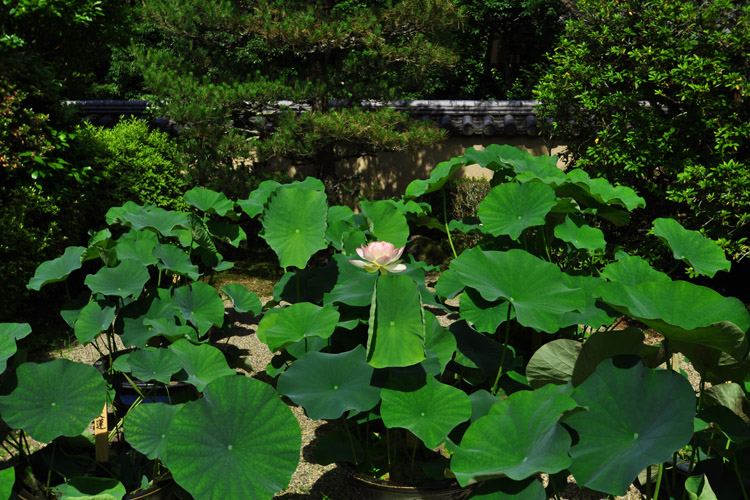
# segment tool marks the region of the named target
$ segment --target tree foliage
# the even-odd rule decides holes
[[[693,229],[700,229],[733,251],[736,259],[748,254],[747,238],[750,234],[750,103],[746,96],[750,67],[750,5],[732,0],[663,2],[620,0],[595,1],[583,0],[577,3],[577,16],[567,23],[565,33],[551,57],[553,68],[537,88],[541,117],[555,119],[551,132],[567,147],[564,154],[571,163],[620,183],[637,188],[647,200],[650,211],[677,216]]]
[[[414,0],[366,2],[353,1],[187,2],[175,0],[147,0],[144,4],[145,21],[159,27],[169,46],[147,50],[141,55],[147,88],[164,99],[164,112],[183,125],[186,150],[193,166],[194,182],[208,183],[218,168],[223,167],[225,189],[239,175],[236,160],[260,153],[261,159],[288,151],[295,160],[313,162],[323,176],[331,176],[334,160],[351,151],[398,149],[434,142],[441,134],[425,124],[408,124],[387,111],[354,111],[329,107],[329,98],[349,103],[364,99],[392,99],[418,86],[424,78],[457,63],[456,54],[442,43],[442,36],[460,26],[460,9],[449,0]],[[268,109],[281,99],[311,106],[309,113],[286,112],[273,120],[273,129],[266,120]],[[336,123],[347,124],[346,131]]]

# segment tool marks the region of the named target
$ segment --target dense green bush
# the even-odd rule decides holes
[[[89,209],[97,222],[109,207],[122,205],[125,201],[133,201],[140,204],[151,204],[170,209],[179,209],[185,207],[181,197],[187,186],[180,172],[177,145],[166,133],[156,130],[150,130],[146,121],[137,119],[123,120],[110,129],[85,124],[78,129],[77,161],[91,168],[93,181],[88,187],[90,194]]]
[[[636,188],[647,201],[650,217],[674,216],[693,229],[699,229],[728,248],[737,260],[749,254],[750,222],[750,103],[745,96],[750,72],[750,4],[732,0],[697,2],[686,0],[664,2],[625,0],[582,0],[577,3],[578,14],[567,23],[565,33],[552,56],[553,68],[538,87],[535,96],[542,101],[539,117],[556,119],[551,131],[567,148],[564,155],[572,164],[613,181]]]

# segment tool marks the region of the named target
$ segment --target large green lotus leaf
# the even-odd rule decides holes
[[[447,365],[453,358],[454,353],[456,352],[457,344],[455,338],[450,331],[442,327],[435,315],[426,310],[424,314],[425,324],[425,350],[434,352],[440,363],[441,368],[440,373],[444,371]]]
[[[120,335],[125,346],[145,347],[148,340],[157,334],[152,331],[152,327],[144,323],[148,320],[153,321],[160,319],[175,323],[175,314],[169,289],[157,289],[155,294],[151,293],[143,296],[123,308],[117,318],[115,328]]]
[[[536,389],[548,384],[554,384],[563,385],[568,383],[572,378],[576,362],[582,347],[581,341],[567,339],[558,339],[543,345],[533,354],[526,368],[526,377],[531,386]]]
[[[220,350],[207,344],[194,345],[186,339],[182,339],[170,345],[169,349],[176,355],[185,371],[188,375],[187,382],[195,386],[199,391],[203,391],[206,385],[213,381],[222,377],[236,375],[235,371],[229,368],[224,355]]]
[[[158,237],[153,231],[145,231],[131,230],[118,239],[115,249],[118,260],[135,260],[144,266],[155,265],[158,261],[153,252],[155,247],[159,244]]]
[[[17,346],[16,341],[26,337],[32,330],[31,326],[27,323],[0,323],[0,375],[5,371],[7,364],[7,360],[11,358],[17,351]]]
[[[338,303],[353,306],[366,306],[370,304],[372,299],[378,275],[377,273],[367,273],[351,264],[346,256],[342,254],[337,254],[332,257],[336,264],[337,274],[336,283],[332,290],[324,295],[324,302],[330,304]]]
[[[483,251],[479,248],[473,248],[464,252],[451,262],[450,268],[466,286],[476,289],[486,301],[494,301],[502,297],[513,305],[518,322],[525,326],[548,332],[555,332],[571,323],[563,321],[562,314],[572,311],[586,311],[586,296],[582,289],[570,289],[564,283],[563,274],[556,265],[541,260],[522,250],[513,249],[506,252],[492,251]]]
[[[460,297],[459,309],[461,318],[466,319],[477,331],[494,334],[500,324],[504,323],[508,317],[508,310],[510,305],[506,300],[502,299],[490,302],[483,299],[478,292],[470,288],[465,291]]]
[[[636,256],[627,256],[615,262],[606,265],[601,272],[601,276],[610,281],[618,282],[626,286],[633,286],[652,281],[655,282],[667,282],[672,281],[668,275],[652,268],[648,262],[641,258]]]
[[[545,500],[548,498],[541,482],[538,478],[533,477],[522,481],[514,481],[508,478],[499,478],[484,482],[477,486],[477,487],[469,498],[473,500]]]
[[[121,500],[127,492],[122,483],[117,478],[106,478],[82,476],[68,478],[67,482],[57,487],[60,493],[59,500]]]
[[[367,346],[368,354],[367,359],[369,364],[377,368],[409,366],[419,363],[425,359],[425,330],[421,298],[415,282],[408,276],[396,274],[379,275],[372,300],[371,315]]]
[[[345,236],[352,231],[357,231],[352,221],[354,214],[351,208],[344,206],[337,205],[328,208],[328,226],[326,232],[326,238],[337,251],[343,251]]]
[[[282,309],[277,313],[263,318],[259,323],[257,332],[258,338],[268,345],[271,351],[277,351],[286,346],[307,337],[316,337],[327,338],[331,336],[339,320],[339,312],[329,305],[322,307],[304,301]]]
[[[161,348],[146,348],[133,351],[128,358],[128,363],[130,367],[132,375],[143,381],[155,381],[169,384],[172,375],[178,372],[182,369],[182,363],[172,350]]]
[[[247,239],[247,235],[243,229],[238,224],[221,221],[207,220],[206,224],[212,237],[218,240],[229,244],[236,248],[238,248],[241,242],[245,241]]]
[[[723,383],[728,380],[745,380],[750,373],[750,359],[746,358],[739,362],[728,354],[705,346],[672,340],[669,344],[670,348],[673,352],[680,352],[686,356],[695,370],[699,372],[704,381],[714,385]]]
[[[729,382],[712,386],[704,391],[704,404],[707,406],[719,405],[728,408],[745,422],[750,422],[750,403],[745,396],[742,386],[736,383]]]
[[[484,231],[496,236],[509,235],[513,240],[517,240],[523,230],[529,227],[544,225],[545,217],[556,203],[555,191],[545,184],[534,182],[525,184],[511,183],[502,184],[492,188],[485,198],[478,206],[477,215],[482,222]]]
[[[609,205],[615,204],[623,207],[630,211],[640,207],[641,208],[645,207],[645,200],[639,196],[633,189],[622,186],[614,186],[603,178],[597,178],[591,179],[587,173],[580,169],[575,169],[567,172],[567,182],[577,186],[584,190],[587,194],[602,204]]]
[[[99,293],[110,296],[138,298],[142,291],[144,286],[149,279],[149,274],[147,269],[141,264],[134,260],[124,260],[120,264],[113,268],[103,267],[95,274],[87,276],[84,282],[93,293]]]
[[[174,418],[167,433],[167,451],[165,463],[177,483],[196,500],[243,500],[269,498],[287,486],[298,464],[301,445],[301,432],[295,416],[270,386],[251,377],[223,377],[206,386],[203,398],[185,405]]]
[[[219,289],[223,292],[231,299],[235,311],[242,313],[250,312],[254,315],[259,315],[262,309],[262,304],[256,293],[250,291],[244,286],[238,283],[232,283],[223,286]]]
[[[530,153],[508,145],[489,145],[481,151],[474,148],[468,148],[465,154],[468,164],[474,162],[481,166],[504,174],[503,169],[510,167],[520,181],[525,182],[536,178],[547,184],[559,184],[565,180],[565,175],[556,165],[558,157],[543,155],[535,156]]]
[[[281,185],[279,182],[272,180],[267,180],[262,182],[261,182],[257,189],[250,193],[248,199],[244,200],[238,200],[237,205],[248,215],[253,218],[262,213],[267,202],[272,193],[276,191]]]
[[[235,216],[234,209],[235,203],[227,198],[223,193],[217,192],[206,188],[196,187],[184,193],[184,200],[189,204],[208,214],[216,214],[220,216]]]
[[[25,363],[17,368],[18,385],[10,395],[0,397],[0,412],[5,422],[12,428],[22,429],[38,441],[47,443],[60,436],[75,436],[83,432],[94,418],[99,415],[106,400],[106,383],[97,369],[91,366],[62,359],[57,359],[43,364]]]
[[[4,499],[11,499],[12,488],[15,482],[15,467],[10,467],[0,471],[0,498]]]
[[[360,464],[365,462],[365,450],[361,442],[356,439],[350,439],[350,435],[343,431],[327,431],[324,435],[315,438],[315,446],[313,453],[315,463],[323,466],[343,462],[349,462],[352,464]]]
[[[620,315],[619,313],[602,302],[597,300],[597,289],[604,282],[604,278],[584,275],[573,275],[563,274],[563,283],[568,287],[572,289],[581,289],[585,294],[586,305],[584,310],[579,311],[567,312],[561,316],[561,323],[568,325],[584,325],[597,329],[602,326],[607,326],[612,324]]]
[[[148,229],[159,233],[166,237],[175,235],[175,230],[182,229],[190,229],[189,214],[177,211],[170,211],[154,206],[140,206],[129,202],[121,207],[114,207],[109,210],[105,217],[109,225],[119,223],[137,230],[144,229]]]
[[[468,420],[471,416],[471,403],[466,393],[461,390],[437,381],[432,377],[428,377],[426,385],[416,390],[407,392],[384,388],[381,392],[382,401],[380,411],[383,422],[388,428],[398,427],[407,429],[423,441],[427,448],[435,448],[442,443],[450,432],[459,424]]]
[[[469,397],[472,405],[472,413],[470,421],[473,422],[486,415],[490,412],[491,407],[501,399],[499,397],[483,389],[479,389],[471,394]]]
[[[717,497],[710,485],[708,478],[705,474],[703,474],[696,476],[689,476],[685,482],[685,487],[689,500],[717,500]]]
[[[572,382],[574,386],[578,386],[591,375],[599,364],[606,359],[619,355],[635,355],[643,358],[647,358],[650,350],[658,351],[658,347],[644,344],[645,337],[642,331],[636,328],[629,327],[622,330],[604,331],[595,332],[582,344],[572,375]]]
[[[465,161],[464,157],[454,157],[447,161],[439,163],[430,173],[429,178],[425,180],[421,179],[412,181],[406,188],[404,198],[414,198],[441,189],[460,168],[464,165]]]
[[[150,333],[151,337],[162,336],[171,342],[173,342],[184,338],[189,339],[195,342],[199,342],[198,334],[194,328],[188,325],[178,325],[174,317],[172,318],[156,318],[152,319],[148,318],[143,319],[143,325]]]
[[[435,291],[439,297],[445,300],[451,299],[458,295],[465,287],[460,278],[457,274],[449,269],[448,269],[443,272],[435,285]]]
[[[26,288],[39,291],[43,285],[50,283],[63,281],[74,271],[82,267],[82,262],[81,258],[86,248],[77,246],[66,248],[64,253],[61,257],[41,263],[36,269],[34,275],[30,280]]]
[[[717,271],[730,271],[731,263],[726,259],[724,251],[717,243],[707,238],[697,231],[687,230],[675,220],[670,218],[659,218],[653,221],[653,233],[667,244],[673,252],[674,258],[685,262],[694,268],[695,273],[713,277]]]
[[[689,382],[676,372],[648,370],[640,361],[626,368],[622,363],[615,363],[612,358],[599,364],[594,373],[571,393],[578,404],[588,410],[570,415],[564,422],[578,433],[579,441],[569,451],[574,461],[569,468],[579,485],[614,495],[624,495],[639,472],[652,464],[665,462],[677,450],[689,442],[693,434],[693,421],[695,414],[695,394]],[[638,407],[633,407],[632,401],[639,401]]]
[[[141,404],[130,409],[124,418],[124,433],[126,441],[136,450],[144,454],[150,459],[158,458],[163,460],[166,453],[166,435],[173,420],[182,405],[170,405],[162,403],[150,403],[148,404]]]
[[[741,301],[735,298],[727,298],[708,288],[683,281],[672,282],[648,282],[633,286],[624,286],[615,282],[604,283],[598,290],[603,301],[620,311],[642,322],[669,338],[707,346],[726,352],[737,359],[743,359],[748,352],[748,343],[746,333],[750,327],[750,315]]]
[[[362,346],[357,346],[354,350],[338,354],[332,354],[316,352],[309,352],[294,362],[278,379],[278,391],[287,396],[296,403],[304,407],[309,417],[315,420],[322,419],[336,419],[349,410],[366,411],[372,409],[380,400],[380,389],[371,385],[370,381],[375,369],[367,363],[365,358],[366,352]]]
[[[212,326],[220,327],[224,321],[224,306],[223,301],[217,291],[208,284],[201,282],[196,282],[189,285],[180,287],[174,290],[173,294],[172,303],[179,316],[193,324],[201,336],[207,333]]]
[[[332,290],[336,283],[337,278],[340,277],[338,258],[344,256],[338,253],[322,267],[315,267],[301,270],[295,269],[284,274],[274,287],[273,294],[275,301],[279,303],[284,301],[292,303],[303,302],[324,303],[331,303],[327,300],[323,301],[324,295]],[[344,257],[343,261],[345,269],[353,267]]]
[[[159,244],[153,250],[154,255],[158,258],[157,268],[161,270],[166,270],[176,274],[186,276],[193,280],[197,280],[200,276],[200,272],[198,266],[192,263],[189,255],[184,251],[178,247],[170,244]]]
[[[387,200],[376,201],[372,202],[363,199],[360,203],[364,216],[366,217],[369,230],[376,240],[381,241],[390,242],[397,248],[405,246],[409,235],[409,229],[408,224],[404,215],[394,204]]]
[[[294,266],[301,269],[305,267],[312,254],[327,247],[325,236],[327,208],[325,192],[308,189],[281,187],[271,197],[263,217],[264,232],[262,236],[276,253],[283,268]]]
[[[606,246],[606,242],[603,233],[600,229],[592,227],[586,224],[580,219],[566,216],[565,221],[554,228],[554,235],[564,241],[571,244],[574,248],[587,250],[591,252],[598,250],[604,250]]]
[[[472,423],[465,434],[451,461],[451,469],[459,483],[464,487],[472,479],[481,480],[505,476],[515,480],[523,480],[540,472],[555,473],[567,468],[571,462],[568,452],[571,442],[570,434],[558,422],[562,413],[575,408],[577,403],[567,394],[567,386],[550,385],[532,391],[520,391],[513,394],[507,400],[495,403],[504,407],[502,412],[495,413],[491,410],[489,414]]]
[[[499,369],[503,346],[489,337],[478,332],[470,327],[464,320],[452,323],[449,328],[457,341],[457,353],[454,360],[458,365],[472,369],[478,369],[485,377],[494,377]],[[508,352],[506,356],[506,367],[512,366],[512,353]]]
[[[111,327],[115,319],[115,305],[104,302],[92,301],[81,309],[80,313],[74,325],[74,332],[76,337],[79,342],[85,345],[91,342],[101,333]]]

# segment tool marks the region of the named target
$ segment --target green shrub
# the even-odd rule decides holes
[[[582,0],[576,3],[578,14],[567,23],[565,32],[552,56],[553,68],[536,89],[536,96],[542,103],[538,117],[556,119],[551,131],[567,148],[564,155],[571,164],[635,189],[646,199],[651,217],[674,216],[692,229],[700,229],[708,236],[721,242],[738,260],[747,254],[750,229],[750,104],[745,95],[750,75],[750,5],[737,1],[695,2],[691,0],[664,2],[625,0]]]
[[[150,129],[144,120],[131,119],[122,121],[110,129],[85,124],[79,128],[77,160],[91,167],[93,182],[88,186],[91,220],[98,223],[109,207],[121,205],[128,200],[141,204],[153,204],[168,209],[180,209],[185,207],[181,197],[187,187],[180,171],[177,146],[166,133]]]
[[[463,178],[455,181],[450,190],[449,211],[449,216],[453,219],[460,220],[466,217],[477,218],[477,208],[481,202],[486,196],[491,188],[488,179],[481,178]],[[477,245],[480,239],[479,235],[458,233],[452,237],[457,253],[461,253],[464,249],[471,248]]]

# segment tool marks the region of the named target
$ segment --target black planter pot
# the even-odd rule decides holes
[[[460,500],[466,498],[474,490],[475,485],[462,487],[454,480],[447,480],[437,481],[418,486],[407,486],[382,480],[356,472],[349,464],[343,463],[337,465],[344,470],[349,480],[359,493],[357,498],[365,500]]]
[[[144,403],[159,403],[172,404],[181,403],[193,400],[198,397],[198,393],[193,385],[182,381],[177,381],[166,384],[158,382],[145,382],[131,376],[129,381],[124,375],[118,373],[111,375],[106,374],[109,363],[109,359],[99,359],[94,365],[107,379],[115,391],[115,409],[119,412],[128,410],[142,394]],[[133,351],[131,350],[125,350],[112,353],[112,359],[116,359],[120,355]]]

